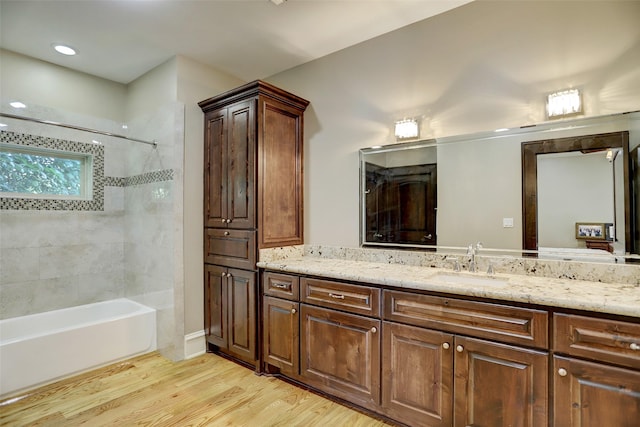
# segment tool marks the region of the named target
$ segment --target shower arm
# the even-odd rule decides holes
[[[65,124],[53,121],[43,120],[22,116],[5,113],[0,112],[0,116],[15,119],[50,125],[71,129],[83,131],[92,133],[102,135],[129,140],[135,142],[151,145],[155,148],[157,148],[157,143],[155,140],[151,141],[147,141],[113,133],[109,132],[92,129],[73,125]]]

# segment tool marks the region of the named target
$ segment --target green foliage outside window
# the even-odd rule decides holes
[[[34,153],[22,152],[2,147],[0,151],[0,192],[9,193],[80,196],[83,164],[83,159],[57,156],[49,153]]]

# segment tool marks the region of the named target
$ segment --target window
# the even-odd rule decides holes
[[[88,154],[44,149],[24,146],[0,144],[0,196],[8,197],[51,198],[74,199],[91,199],[92,156]]]

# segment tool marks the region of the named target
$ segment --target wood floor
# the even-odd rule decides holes
[[[7,426],[199,426],[280,426],[367,427],[390,425],[370,417],[278,379],[256,375],[250,370],[218,356],[207,354],[190,360],[174,363],[155,353],[145,355],[93,371],[40,388],[17,398],[0,401],[0,426]]]

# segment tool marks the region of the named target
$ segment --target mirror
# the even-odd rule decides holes
[[[639,154],[640,138],[640,111],[605,116],[557,121],[518,128],[360,149],[360,242],[362,246],[385,246],[419,248],[434,250],[461,249],[478,240],[489,250],[518,254],[551,251],[566,253],[607,255],[607,259],[618,261],[623,258],[640,258]],[[523,147],[552,140],[557,142],[546,147],[557,147],[560,140],[591,140],[596,134],[624,133],[627,143],[609,144],[570,146],[562,151],[547,148],[545,152],[535,154],[535,191],[531,192],[530,178],[525,178],[525,172],[532,166],[524,163]],[[582,238],[577,235],[577,224],[599,224],[608,234],[603,241]],[[566,196],[558,196],[560,186],[553,183],[561,183],[573,198],[590,199],[589,203],[577,203]],[[552,175],[572,170],[570,175],[559,180]],[[523,201],[532,199],[536,201],[533,210]],[[592,197],[580,195],[582,191],[594,193]],[[575,210],[570,214],[563,211],[567,206]],[[574,186],[582,182],[584,187],[579,190]],[[554,197],[569,203],[553,202]],[[537,238],[532,244],[531,233]],[[611,162],[606,156],[610,150]]]

